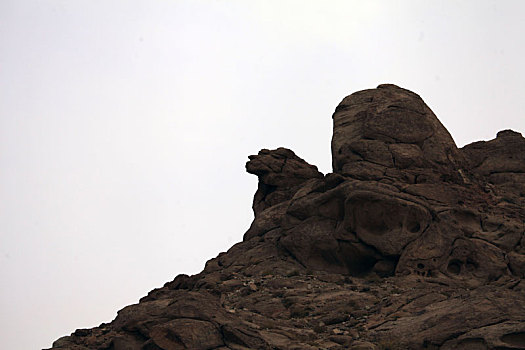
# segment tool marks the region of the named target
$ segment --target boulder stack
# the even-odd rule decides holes
[[[92,329],[81,329],[54,342],[53,349],[169,350],[174,349],[296,349],[525,349],[525,140],[520,133],[509,130],[500,131],[494,140],[477,142],[459,149],[446,129],[418,95],[393,84],[354,93],[343,99],[333,114],[332,163],[334,172],[324,175],[289,149],[263,150],[250,158],[245,169],[259,178],[259,185],[253,201],[254,220],[241,242],[209,261],[202,272],[194,276],[180,275],[163,287],[152,291],[137,304],[124,308],[112,322]]]

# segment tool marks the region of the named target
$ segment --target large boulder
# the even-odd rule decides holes
[[[434,169],[446,174],[457,167],[462,158],[451,136],[430,109],[417,94],[391,84],[384,84],[375,89],[360,91],[346,97],[337,107],[333,115],[332,162],[334,172],[362,179],[380,179],[386,176],[388,168],[407,169]],[[408,181],[414,181],[412,175]]]

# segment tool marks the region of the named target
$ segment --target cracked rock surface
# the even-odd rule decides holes
[[[377,349],[525,349],[525,140],[520,133],[509,130],[500,131],[494,140],[476,142],[459,149],[446,129],[417,94],[390,84],[354,93],[343,100],[333,114],[332,173],[324,175],[288,149],[264,150],[250,157],[245,169],[259,178],[259,185],[253,201],[254,219],[243,240],[208,262],[202,272],[194,276],[181,275],[145,296],[140,302],[120,310],[114,321],[91,329],[81,329],[54,342],[53,349],[159,350],[184,349]]]

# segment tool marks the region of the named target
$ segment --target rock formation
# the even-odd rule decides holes
[[[417,94],[393,85],[381,85],[376,89],[357,92],[343,99],[333,114],[332,173],[325,175],[287,149],[263,150],[248,159],[247,171],[258,176],[259,184],[253,202],[254,220],[241,242],[209,261],[202,272],[194,276],[180,275],[160,288],[152,291],[137,304],[122,309],[111,323],[91,329],[81,329],[54,342],[53,349],[169,350],[174,349],[462,349],[525,349],[525,140],[519,133],[509,130],[499,132],[495,140],[473,143],[459,150],[449,133]]]

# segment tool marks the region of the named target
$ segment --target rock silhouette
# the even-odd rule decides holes
[[[205,269],[195,276],[180,275],[160,288],[152,291],[137,304],[121,309],[113,322],[91,329],[81,329],[54,342],[53,349],[171,350],[179,349],[525,349],[525,139],[518,132],[507,130],[499,132],[494,140],[477,142],[459,149],[446,129],[418,95],[410,91],[389,84],[355,93],[343,99],[333,114],[332,163],[334,172],[324,175],[289,149],[263,150],[249,158],[245,169],[259,178],[259,185],[253,201],[254,220],[241,242],[207,262]]]

